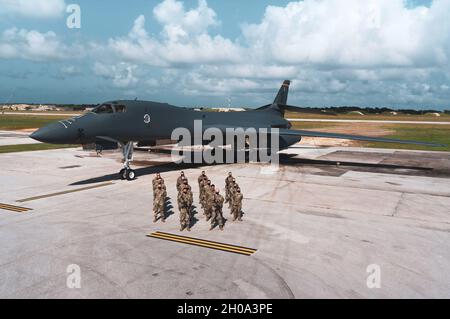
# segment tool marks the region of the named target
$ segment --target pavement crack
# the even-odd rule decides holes
[[[402,192],[400,195],[400,197],[395,207],[391,216],[391,217],[395,217],[395,216],[398,212],[398,210],[404,198],[405,193]]]

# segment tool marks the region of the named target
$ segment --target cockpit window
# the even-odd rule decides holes
[[[93,110],[93,112],[99,114],[112,113],[114,112],[112,106],[109,104],[104,104],[100,106]]]
[[[117,113],[125,113],[126,111],[126,106],[124,105],[114,105],[115,111]]]

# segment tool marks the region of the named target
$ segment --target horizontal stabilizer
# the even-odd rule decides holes
[[[337,113],[326,110],[325,110],[318,108],[302,107],[289,105],[281,104],[277,104],[278,108],[282,111],[283,117],[286,111],[293,112],[298,112],[308,114],[314,114],[333,115],[337,115]]]

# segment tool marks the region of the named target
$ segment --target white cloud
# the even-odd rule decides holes
[[[221,23],[216,19],[216,15],[215,11],[208,7],[206,0],[199,0],[197,8],[186,11],[182,2],[174,0],[165,0],[155,7],[153,11],[156,20],[163,25],[163,35],[170,41],[177,41],[183,38],[187,38],[190,36],[206,33],[209,27],[218,25]]]
[[[93,69],[95,74],[104,78],[111,81],[112,86],[117,88],[126,89],[134,87],[139,81],[137,77],[134,76],[134,73],[138,66],[122,62],[116,65],[108,65],[98,62],[96,62]]]
[[[208,32],[209,28],[220,24],[216,18],[216,14],[207,4],[205,0],[199,0],[197,8],[186,11],[182,2],[173,0],[165,0],[154,8],[153,12],[156,19],[162,26],[161,38],[151,37],[145,29],[145,18],[142,14],[135,20],[134,25],[127,37],[122,38],[110,39],[109,45],[122,58],[149,65],[158,66],[169,66],[179,64],[214,63],[235,62],[240,60],[242,53],[240,48],[232,41],[219,35],[211,36]]]
[[[243,32],[249,47],[261,60],[289,64],[319,65],[333,67],[340,66],[364,67],[393,66],[435,65],[448,62],[448,45],[450,26],[447,18],[450,11],[450,0],[435,0],[430,8],[422,7],[408,9],[403,0],[334,0],[320,1],[307,0],[300,2],[291,2],[285,7],[268,6],[261,23],[244,26]],[[440,30],[436,35],[432,31],[436,28]]]
[[[66,5],[64,0],[0,0],[0,14],[20,15],[21,16],[35,18],[50,18],[59,17],[65,12]]]
[[[70,47],[60,42],[60,41],[54,32],[50,31],[44,33],[34,30],[30,30],[14,28],[11,28],[4,31],[0,36],[0,58],[8,59],[19,58],[39,61],[57,59],[63,59],[82,55],[82,48],[75,45]]]

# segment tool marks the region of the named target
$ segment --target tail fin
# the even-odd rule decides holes
[[[281,104],[286,105],[287,103],[288,96],[290,83],[292,83],[288,80],[285,80],[282,85],[273,103],[274,104]]]

